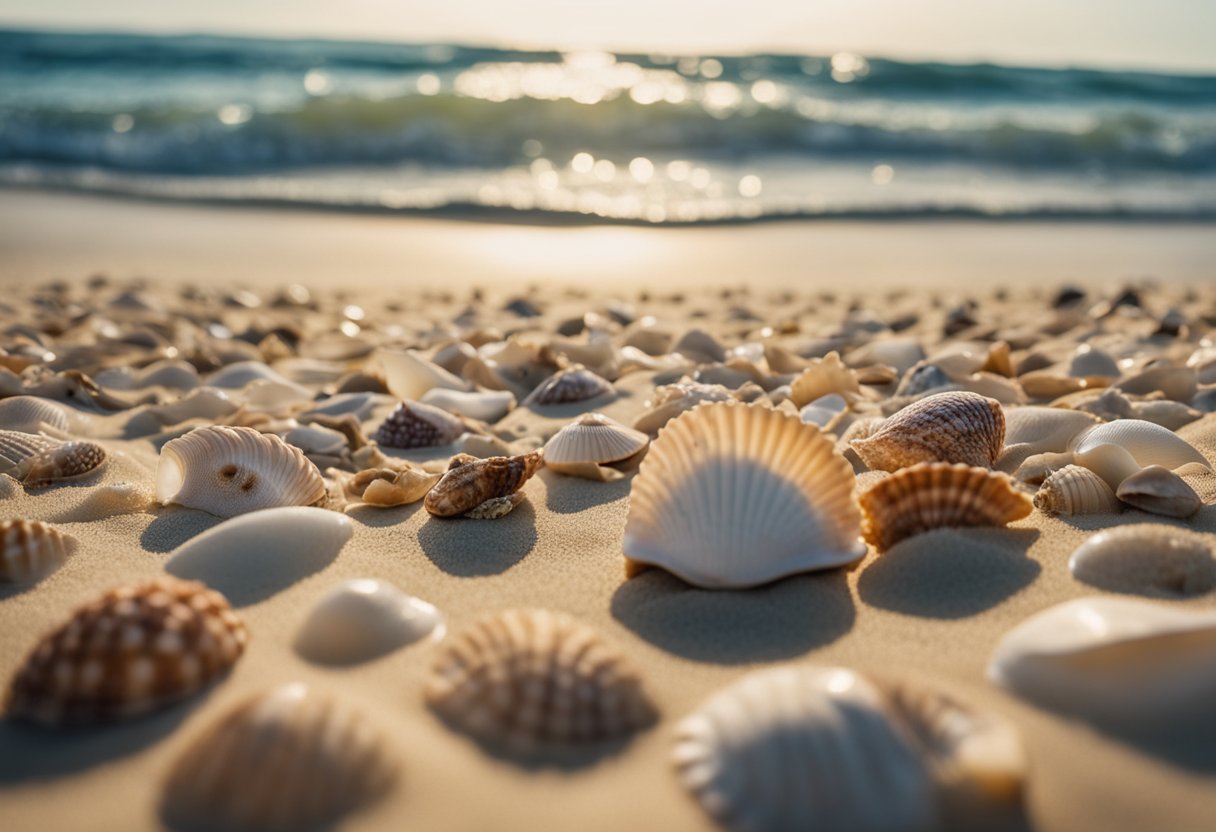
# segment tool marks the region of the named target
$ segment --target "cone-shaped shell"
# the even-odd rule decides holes
[[[1155,595],[1171,598],[1200,595],[1216,589],[1216,558],[1211,547],[1203,537],[1189,531],[1158,523],[1125,525],[1094,534],[1074,551],[1069,561],[1069,567],[1075,579],[1109,591]]]
[[[1046,477],[1033,498],[1034,507],[1050,515],[1078,515],[1118,513],[1123,508],[1114,492],[1102,478],[1088,469],[1075,465],[1068,465]]]
[[[172,828],[187,830],[205,829],[229,832],[293,832],[297,830],[327,828],[343,816],[373,802],[389,789],[397,777],[397,765],[376,727],[359,711],[331,697],[314,693],[301,683],[281,686],[244,700],[196,738],[170,770],[162,800],[162,814]]]
[[[1031,499],[1015,489],[1009,476],[982,468],[960,464],[922,463],[889,475],[860,496],[865,539],[880,551],[885,551],[903,539],[937,528],[988,526],[998,527],[1027,516],[1033,511]]]
[[[382,446],[403,449],[448,445],[455,441],[465,430],[464,423],[460,419],[437,407],[416,402],[401,402],[370,437]]]
[[[851,445],[870,469],[892,471],[922,462],[948,462],[992,468],[1004,447],[1005,419],[1001,405],[996,401],[973,393],[957,391],[941,393],[924,398],[902,409],[886,420],[880,429],[867,438],[854,440]]]
[[[191,695],[228,670],[241,655],[248,637],[244,624],[221,595],[198,583],[166,577],[149,582],[115,589],[77,609],[66,623],[44,637],[27,657],[10,685],[6,709],[9,715],[48,724],[66,724],[100,722],[142,714]]]
[[[642,688],[641,680],[625,655],[595,631],[566,615],[542,610],[509,610],[479,620],[448,641],[434,667],[426,689],[426,702],[449,723],[485,743],[525,753],[625,738],[653,723],[657,712]]]
[[[556,405],[584,401],[613,393],[614,389],[610,382],[580,364],[576,364],[553,375],[541,383],[527,398],[526,403],[537,405]]]
[[[58,569],[77,546],[77,539],[43,522],[18,519],[0,521],[0,584],[28,585],[35,583]]]
[[[157,472],[157,498],[164,504],[175,503],[225,517],[265,508],[296,505],[305,506],[319,502],[325,495],[324,481],[316,468],[299,449],[287,444],[277,437],[244,427],[209,426],[198,428],[165,444],[162,450]]]
[[[342,582],[325,594],[305,619],[297,635],[295,646],[299,653],[312,661],[328,664],[352,664],[381,656],[426,637],[441,638],[444,632],[443,618],[434,606],[418,598],[405,594],[390,584],[375,579],[355,579]]]
[[[637,454],[649,444],[648,434],[627,427],[599,413],[590,413],[565,426],[545,444],[544,453],[546,465],[556,471],[564,473],[572,467],[609,464],[628,459]]]
[[[832,441],[813,426],[802,424],[796,416],[762,406],[725,402],[701,405],[669,422],[651,447],[632,486],[624,538],[627,575],[647,565],[660,567],[695,585],[707,588],[739,588],[763,584],[794,573],[836,567],[859,559],[866,551],[858,539],[859,515],[852,495],[854,478],[850,464],[836,452]]]
[[[454,457],[448,470],[434,487],[425,495],[424,506],[430,514],[440,517],[452,517],[471,511],[489,500],[510,495],[519,490],[528,479],[545,464],[541,452],[536,451],[515,457],[494,457],[479,459],[463,454]]]

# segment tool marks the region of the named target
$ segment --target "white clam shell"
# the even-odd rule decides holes
[[[1026,444],[1032,447],[1031,453],[1056,452],[1065,451],[1072,440],[1082,432],[1099,424],[1100,420],[1089,414],[1078,411],[1058,408],[1035,406],[1005,408],[1006,429],[1005,436],[1005,446]]]
[[[1189,610],[1141,600],[1097,596],[1068,601],[1031,617],[1006,634],[996,648],[988,669],[989,679],[1021,696],[1051,709],[1101,720],[1160,721],[1210,714],[1210,704],[1216,692],[1216,610]]]
[[[1095,450],[1104,446],[1112,446],[1123,450],[1140,469],[1155,464],[1171,469],[1195,462],[1211,467],[1205,457],[1196,449],[1172,431],[1147,421],[1135,419],[1122,419],[1096,426],[1080,434],[1072,441],[1071,448],[1077,462],[1102,475],[1116,489],[1119,482],[1111,482],[1111,476],[1087,462]],[[1118,468],[1126,468],[1125,464],[1121,464]]]
[[[927,357],[918,340],[911,338],[890,338],[873,341],[849,353],[846,357],[846,364],[857,367],[878,364],[891,366],[901,375]]]
[[[163,425],[175,425],[190,419],[197,418],[212,420],[221,419],[235,412],[239,407],[226,392],[210,386],[195,389],[180,399],[160,405],[148,407],[147,412],[151,414]]]
[[[1129,505],[1147,512],[1178,518],[1187,518],[1199,511],[1203,503],[1194,489],[1173,471],[1158,465],[1151,465],[1122,480],[1116,492],[1118,499]]]
[[[69,417],[63,407],[49,400],[34,396],[19,395],[0,400],[0,429],[34,434],[48,432],[62,435],[70,430]]]
[[[852,496],[854,481],[851,465],[835,450],[833,442],[813,426],[803,424],[794,416],[757,405],[724,402],[701,405],[667,424],[653,444],[632,485],[624,541],[628,569],[648,564],[666,569],[690,583],[707,588],[734,588],[758,585],[798,572],[832,568],[857,560],[866,550],[859,539],[860,515]]]
[[[430,636],[435,640],[442,638],[445,628],[442,616],[434,606],[418,598],[405,594],[390,584],[375,579],[353,579],[341,583],[327,592],[310,612],[298,631],[295,643],[296,650],[307,659],[320,663],[333,664],[355,663],[378,657]]]
[[[1118,381],[1114,386],[1126,393],[1137,395],[1148,395],[1156,391],[1163,393],[1167,399],[1185,403],[1190,402],[1197,392],[1197,374],[1195,369],[1188,367],[1159,366],[1150,368],[1128,378]]]
[[[547,467],[562,473],[571,466],[580,466],[586,464],[603,465],[629,459],[648,446],[650,440],[647,434],[627,427],[600,413],[591,413],[583,416],[562,428],[544,445],[544,455]]]
[[[1111,591],[1174,597],[1204,594],[1216,588],[1216,560],[1211,545],[1201,536],[1184,529],[1156,523],[1121,526],[1094,534],[1074,551],[1069,560],[1070,571],[1077,580]]]
[[[1078,347],[1069,360],[1067,371],[1069,376],[1077,378],[1103,378],[1114,379],[1121,374],[1118,364],[1114,358],[1106,351],[1088,344],[1083,344]]]
[[[196,429],[165,444],[162,449],[157,471],[157,497],[163,504],[176,503],[225,517],[276,506],[313,505],[325,497],[325,483],[316,468],[299,449],[287,444],[276,436],[262,434],[250,428],[211,426]]]
[[[348,447],[348,441],[346,436],[340,432],[320,425],[306,425],[289,430],[283,437],[284,441],[307,454],[339,454]]]
[[[454,413],[489,423],[497,422],[515,406],[515,395],[509,391],[481,391],[473,392],[440,388],[432,388],[421,397],[420,402]]]
[[[469,384],[413,351],[382,348],[376,351],[375,357],[384,374],[386,386],[393,395],[402,400],[419,400],[428,391],[436,387],[466,391],[470,389]]]

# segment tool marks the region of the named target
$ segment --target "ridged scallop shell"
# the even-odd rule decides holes
[[[754,672],[711,696],[699,709],[679,723],[674,758],[680,780],[708,813],[734,832],[782,832],[799,829],[829,832],[927,832],[941,828],[948,817],[962,824],[958,828],[981,828],[984,811],[1020,798],[1026,760],[1016,731],[1002,720],[971,709],[936,691],[884,690],[848,669],[811,666],[774,668]]]
[[[105,449],[95,443],[78,440],[62,441],[45,436],[17,431],[0,430],[0,473],[10,475],[29,487],[40,487],[85,476],[100,468],[107,460]]]
[[[376,353],[375,357],[383,371],[387,388],[394,395],[403,400],[419,400],[427,391],[437,387],[456,390],[470,390],[470,385],[427,359],[411,351],[380,348]]]
[[[484,391],[470,392],[440,388],[433,388],[422,395],[421,402],[444,410],[489,423],[496,422],[507,414],[515,405],[515,395],[509,391]]]
[[[224,517],[271,507],[315,504],[325,497],[324,481],[316,468],[299,449],[287,444],[277,437],[244,427],[209,426],[198,428],[163,445],[157,471],[157,497],[163,504],[176,503]]]
[[[356,500],[373,506],[390,507],[414,503],[422,499],[441,478],[442,474],[433,474],[421,469],[409,467],[403,470],[384,468],[365,469],[353,475],[342,475],[341,482],[344,495],[348,500]]]
[[[650,440],[647,434],[627,427],[600,413],[589,413],[562,428],[543,446],[546,466],[560,473],[584,476],[588,466],[594,468],[630,459],[646,448]]]
[[[556,373],[541,383],[526,399],[526,404],[543,405],[555,405],[585,401],[615,393],[610,382],[580,364],[576,364]]]
[[[1082,515],[1118,513],[1123,508],[1114,492],[1102,478],[1088,469],[1075,465],[1068,465],[1046,477],[1033,498],[1034,507],[1045,513],[1053,515]]]
[[[463,454],[454,457],[447,472],[427,494],[423,505],[429,513],[438,517],[450,517],[466,513],[492,499],[509,495],[519,490],[529,478],[544,465],[542,453],[538,451],[518,456],[479,459]]]
[[[291,832],[295,830],[328,828],[342,817],[371,804],[387,792],[396,779],[399,767],[376,726],[360,711],[328,695],[314,693],[302,683],[284,685],[245,699],[197,736],[169,771],[162,799],[162,815],[173,828],[223,830],[234,832]]]
[[[77,539],[43,522],[18,519],[0,521],[0,584],[30,585],[39,581],[59,569],[78,544]]]
[[[1065,602],[1029,618],[1007,633],[999,643],[987,669],[990,680],[1046,708],[1087,717],[1125,722],[1165,722],[1208,717],[1216,690],[1216,611],[1186,609],[1145,601],[1103,596],[1095,596]]]
[[[1118,499],[1131,506],[1151,513],[1177,518],[1187,518],[1199,511],[1203,504],[1195,490],[1173,471],[1158,465],[1150,465],[1123,480],[1116,491]]]
[[[1005,419],[1001,405],[994,400],[968,392],[946,392],[924,398],[902,409],[886,420],[880,429],[867,438],[853,440],[852,447],[870,469],[893,471],[922,462],[949,462],[992,468],[1004,447]]]
[[[654,723],[657,712],[642,687],[641,679],[624,654],[594,630],[563,614],[542,610],[510,610],[481,619],[447,641],[426,686],[426,702],[449,723],[482,742],[523,754],[570,746],[624,739]]]
[[[1029,515],[1033,507],[1030,498],[1015,489],[1011,480],[1007,475],[964,464],[923,463],[898,471],[880,481],[859,497],[863,518],[863,536],[880,551],[885,551],[903,539],[938,528],[990,526],[999,527]]]
[[[738,588],[763,584],[794,573],[837,567],[861,558],[865,549],[858,539],[859,517],[852,495],[854,477],[850,464],[836,452],[832,440],[795,416],[758,405],[725,402],[702,405],[676,418],[659,433],[632,484],[624,538],[627,576],[650,566],[658,566],[699,587]]]
[[[9,687],[6,709],[11,716],[52,725],[101,722],[147,713],[193,694],[227,671],[241,655],[248,637],[243,621],[233,612],[222,595],[199,584],[166,577],[145,583],[118,588],[78,608],[67,622],[42,638],[25,660]]]
[[[1074,551],[1069,561],[1070,570],[1075,579],[1109,591],[1158,595],[1171,598],[1200,595],[1216,589],[1216,558],[1209,543],[1201,536],[1185,530],[1161,524],[1134,524],[1103,531],[1091,536]]]
[[[798,408],[804,407],[814,401],[831,394],[842,396],[847,401],[855,401],[861,397],[860,386],[853,371],[844,365],[837,352],[829,352],[824,358],[813,360],[810,366],[790,383],[790,396]]]
[[[441,639],[444,631],[443,617],[433,605],[402,592],[390,584],[375,579],[355,579],[342,582],[327,592],[311,610],[298,631],[295,643],[296,651],[311,661],[330,664],[347,664],[360,662],[381,656],[427,637]]]
[[[0,429],[29,433],[53,432],[62,434],[68,431],[70,427],[69,419],[63,408],[55,403],[35,396],[18,395],[0,400]]]
[[[384,447],[403,449],[449,445],[466,431],[464,423],[458,418],[439,408],[417,402],[404,401],[399,404],[370,437]]]

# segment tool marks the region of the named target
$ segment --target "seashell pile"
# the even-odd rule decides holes
[[[539,451],[514,457],[493,457],[481,459],[462,454],[453,458],[447,471],[424,498],[424,506],[429,513],[437,517],[452,517],[469,513],[488,501],[509,497],[520,489],[528,479],[544,465],[543,455]],[[495,507],[485,511],[494,512]]]
[[[78,546],[77,539],[43,522],[15,519],[0,521],[0,584],[30,585],[36,583],[60,568]]]
[[[997,401],[969,392],[946,392],[926,397],[904,408],[891,417],[876,431],[866,438],[853,440],[852,446],[868,468],[893,471],[923,462],[947,462],[987,468],[993,468],[1004,446],[1005,420],[1003,409]]]
[[[645,433],[627,427],[599,413],[586,414],[557,432],[543,447],[546,467],[558,473],[604,481],[621,478],[625,475],[615,467],[635,460],[647,447],[650,440]]]

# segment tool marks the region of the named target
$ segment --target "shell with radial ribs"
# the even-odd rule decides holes
[[[42,638],[25,660],[10,685],[5,709],[10,716],[51,725],[105,722],[149,712],[192,695],[227,671],[243,653],[248,636],[245,625],[223,596],[199,583],[164,577],[153,581],[114,589],[78,608],[67,622]]]
[[[527,398],[527,403],[539,405],[553,405],[579,402],[596,398],[613,393],[614,389],[610,382],[580,364],[576,364],[556,373],[541,383]]]
[[[1086,468],[1075,465],[1068,465],[1048,475],[1033,497],[1034,507],[1050,515],[1066,515],[1111,514],[1121,512],[1122,505],[1109,485],[1098,475]]]
[[[299,449],[287,444],[278,437],[245,427],[210,426],[198,428],[163,445],[157,472],[157,498],[164,504],[175,503],[225,517],[265,508],[296,505],[303,506],[316,504],[325,497],[324,481],[317,469]]]
[[[330,696],[316,693],[297,682],[275,688],[244,699],[194,739],[170,770],[162,797],[162,814],[172,826],[252,832],[279,832],[323,828],[381,798],[395,782],[399,767],[377,727],[360,711]]]
[[[535,451],[521,456],[480,459],[464,454],[453,457],[448,470],[434,487],[425,495],[424,506],[429,513],[438,517],[451,517],[469,512],[489,500],[510,495],[519,490],[530,477],[544,466],[542,452]]]
[[[832,440],[813,426],[801,423],[797,416],[758,405],[726,402],[703,404],[669,422],[652,445],[632,485],[623,545],[628,576],[650,566],[662,568],[693,584],[707,588],[741,588],[766,583],[794,573],[833,568],[859,559],[866,550],[858,539],[859,515],[852,493],[855,479],[850,465],[835,449]]]
[[[851,445],[870,469],[893,471],[923,462],[963,463],[984,468],[992,468],[1004,447],[1005,419],[1001,405],[996,401],[974,393],[955,391],[928,396],[900,410],[886,420],[878,431],[866,438],[854,440]]]
[[[80,440],[63,441],[38,434],[30,434],[18,431],[0,430],[0,473],[8,474],[29,487],[40,487],[85,476],[99,469],[107,460],[106,450],[96,443]]]
[[[657,712],[643,689],[639,675],[623,653],[594,630],[563,614],[542,610],[510,610],[481,619],[450,640],[434,666],[425,691],[428,704],[449,723],[482,742],[520,753],[538,752],[582,744],[623,739],[655,722]]]
[[[1125,525],[1102,531],[1089,538],[1074,551],[1069,561],[1070,572],[1078,580],[1108,591],[1154,595],[1170,598],[1200,595],[1216,589],[1216,558],[1211,547],[1203,537],[1188,530],[1158,523]]]
[[[790,829],[813,829],[819,832],[926,832],[944,827],[981,828],[988,813],[995,815],[1020,799],[1026,764],[1020,738],[1012,727],[995,716],[975,710],[938,691],[877,685],[849,669],[810,666],[773,668],[754,672],[716,693],[678,725],[674,759],[680,780],[706,811],[734,832],[783,832]]]
[[[964,464],[922,463],[898,471],[883,479],[860,496],[864,538],[880,551],[885,551],[903,539],[938,528],[987,526],[998,527],[1030,515],[1032,508],[1031,499],[1016,489],[1007,475]]]
[[[27,433],[54,432],[58,434],[66,433],[70,426],[68,417],[63,407],[57,403],[35,396],[19,395],[0,400],[0,428]]]
[[[577,472],[587,465],[598,466],[621,462],[637,455],[649,444],[649,437],[643,432],[629,428],[600,413],[590,413],[565,426],[546,443],[544,450],[546,466],[560,473]]]
[[[400,403],[371,436],[380,446],[404,449],[447,445],[455,441],[467,429],[460,419],[437,407],[416,402],[405,401]]]
[[[0,584],[30,585],[37,582],[60,568],[78,544],[77,539],[43,522],[18,519],[0,521]]]

